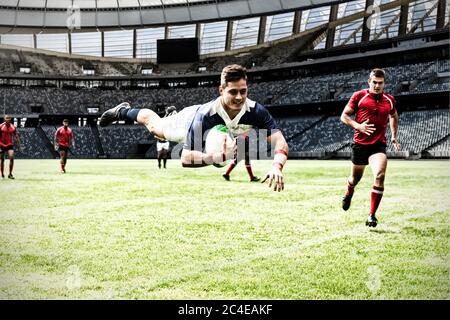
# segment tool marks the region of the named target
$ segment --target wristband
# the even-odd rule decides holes
[[[282,149],[278,149],[280,150],[276,150],[275,153],[275,154],[279,154],[279,153],[283,154],[287,157],[288,157],[288,153],[284,150]]]

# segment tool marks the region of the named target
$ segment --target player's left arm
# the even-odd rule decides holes
[[[274,145],[275,153],[273,162],[272,167],[266,175],[264,180],[262,182],[264,183],[267,179],[269,182],[268,186],[273,188],[274,191],[280,191],[284,190],[284,182],[283,177],[282,170],[287,160],[288,154],[288,145],[281,131],[277,131],[269,136],[267,139],[268,142]]]
[[[389,121],[391,132],[391,141],[396,151],[400,151],[400,145],[397,140],[398,124],[398,114],[396,109],[394,107],[389,117]]]

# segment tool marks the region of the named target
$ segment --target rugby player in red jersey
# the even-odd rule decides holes
[[[400,145],[397,140],[398,118],[398,114],[396,110],[394,97],[384,92],[385,80],[385,71],[377,68],[372,70],[368,78],[369,89],[358,91],[353,94],[343,111],[341,117],[341,121],[348,126],[355,129],[351,160],[352,162],[351,173],[347,181],[347,191],[342,202],[342,206],[343,210],[348,210],[350,206],[355,187],[362,178],[366,165],[370,165],[374,178],[371,196],[371,205],[366,225],[370,227],[376,227],[377,221],[375,214],[382,198],[384,190],[384,182],[387,164],[386,147],[386,130],[388,119],[392,135],[391,141],[396,151],[400,151]],[[350,118],[353,113],[355,113],[355,119]]]
[[[65,168],[67,161],[68,154],[70,146],[75,147],[75,141],[73,133],[71,128],[69,128],[69,120],[64,118],[63,122],[63,126],[59,127],[55,133],[54,138],[54,142],[55,150],[59,150],[60,156],[61,174],[66,172]]]
[[[20,139],[16,127],[11,123],[12,117],[6,114],[4,118],[5,122],[0,125],[0,155],[1,161],[0,165],[1,173],[1,177],[5,179],[4,172],[4,157],[7,153],[9,160],[9,172],[8,179],[15,179],[12,173],[14,165],[14,146],[15,144],[20,151]]]

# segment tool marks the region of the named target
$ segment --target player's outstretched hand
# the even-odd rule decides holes
[[[276,191],[280,192],[280,191],[284,190],[284,186],[283,175],[280,169],[273,167],[267,174],[262,182],[263,184],[267,179],[269,182],[268,187],[271,188],[273,187],[273,190]]]

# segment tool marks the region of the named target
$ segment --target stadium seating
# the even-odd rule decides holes
[[[16,155],[17,158],[34,159],[38,159],[53,158],[53,157],[49,150],[45,146],[43,142],[37,133],[36,128],[19,128],[18,131],[20,137],[21,143],[21,150],[15,149]]]
[[[433,146],[427,149],[427,151],[426,151],[431,157],[436,158],[449,158],[450,156],[450,135],[449,135]]]
[[[419,153],[443,138],[450,134],[449,119],[449,114],[448,110],[425,110],[421,111],[403,112],[399,117],[398,139],[402,146],[402,150],[407,150],[414,153]],[[394,151],[390,141],[388,141],[388,151]],[[390,137],[390,129],[388,125],[387,133],[387,137]]]
[[[298,136],[296,136],[288,141],[290,152],[318,152],[325,153],[337,151],[345,145],[349,143],[353,135],[353,131],[349,128],[343,125],[338,116],[333,116],[318,122],[315,125]]]
[[[179,110],[187,106],[206,102],[217,97],[218,91],[215,86],[188,88],[184,87],[128,89],[86,87],[76,88],[0,86],[0,94],[7,103],[5,107],[5,112],[17,115],[31,113],[31,106],[37,104],[43,106],[43,113],[50,114],[87,114],[87,107],[99,107],[99,113],[124,101],[130,102],[134,107],[154,109],[158,106],[175,105]],[[317,76],[307,76],[284,80],[249,83],[249,97],[265,105],[285,105],[332,101],[340,101],[349,99],[353,92],[367,87],[367,70],[358,70],[344,73],[328,74]],[[449,63],[444,61],[434,61],[386,68],[387,74],[386,91],[396,95],[416,93],[450,91],[450,78]],[[41,64],[45,69],[52,64]],[[3,66],[9,70],[10,66]]]
[[[313,157],[317,158],[330,157],[348,157],[351,151],[350,144],[353,137],[353,131],[342,123],[338,116],[322,116],[318,115],[276,119],[278,125],[285,136],[290,149],[290,157]],[[395,153],[390,140],[390,128],[387,126],[387,153],[402,157],[424,153],[441,157],[448,154],[450,129],[448,108],[431,110],[412,111],[404,112],[399,115],[399,122],[398,139],[402,147],[402,153]],[[144,150],[145,157],[154,157],[155,138],[151,136],[143,126],[137,125],[115,125],[108,127],[98,127],[98,137],[89,125],[85,127],[71,126],[75,136],[76,147],[71,149],[71,158],[96,158],[100,156],[106,156],[112,158],[126,158],[133,154],[140,153],[136,149],[138,145],[144,145],[148,148]],[[17,152],[17,158],[54,158],[48,148],[48,142],[53,142],[56,126],[42,125],[47,141],[37,134],[37,128],[18,128],[24,150]],[[256,153],[255,145],[251,152]],[[95,141],[99,141],[100,147]],[[103,150],[103,155],[99,150]]]
[[[149,133],[146,128],[142,126],[124,125],[116,125],[111,127],[99,128],[100,140],[102,144],[104,151],[109,158],[126,158],[129,153],[131,148],[137,144],[155,145],[155,140]]]

